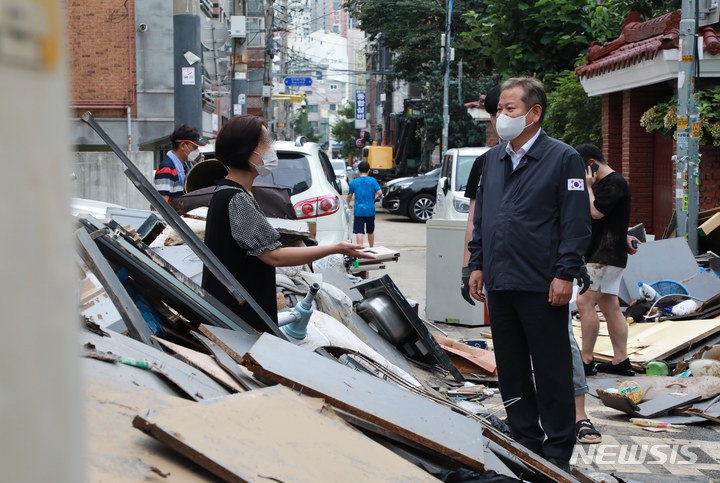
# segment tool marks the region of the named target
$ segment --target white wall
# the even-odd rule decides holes
[[[127,208],[144,209],[150,209],[150,204],[124,174],[125,166],[113,152],[78,152],[73,154],[73,167],[74,179],[72,187],[73,197],[90,199],[118,204]],[[153,152],[130,152],[129,157],[145,176],[152,181],[153,177]]]

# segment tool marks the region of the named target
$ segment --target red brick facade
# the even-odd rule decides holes
[[[129,105],[134,107],[136,96],[135,36],[134,0],[125,2],[114,0],[95,0],[89,3],[83,0],[68,0],[66,10],[68,19],[72,107],[76,109],[77,114],[91,108],[95,116],[112,117],[120,117],[125,115],[125,108]]]
[[[491,122],[487,122],[485,126],[486,142],[485,146],[492,146],[496,145],[499,141],[499,137],[496,131]]]
[[[644,223],[647,231],[660,237],[670,221],[674,207],[674,164],[671,159],[675,152],[674,143],[656,133],[648,133],[639,123],[642,114],[655,104],[666,100],[673,94],[668,84],[657,84],[620,92],[607,94],[602,97],[602,151],[612,168],[623,174],[630,186],[632,197],[631,224]],[[709,146],[701,146],[700,185],[700,211],[720,206],[720,148]]]

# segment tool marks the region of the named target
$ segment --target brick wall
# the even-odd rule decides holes
[[[496,131],[491,122],[486,122],[485,127],[486,141],[485,146],[492,146],[496,145],[499,141],[499,137]]]
[[[605,158],[613,169],[620,172],[624,171],[626,167],[623,163],[622,148],[623,144],[622,140],[623,132],[623,113],[622,104],[623,96],[622,92],[603,95],[601,101],[603,116],[602,115],[601,130],[602,142],[601,149]]]
[[[80,113],[91,107],[96,117],[105,117],[124,116],[126,105],[134,105],[136,88],[135,45],[135,29],[134,0],[123,1],[113,0],[67,0],[68,37],[70,57],[71,91],[72,106]]]
[[[706,210],[720,206],[720,148],[711,146],[703,146],[699,148],[701,153],[700,172],[700,179],[699,198],[700,210]]]
[[[622,140],[621,157],[622,173],[630,185],[632,197],[631,216],[630,224],[645,223],[646,230],[652,233],[656,228],[652,226],[653,196],[653,158],[654,154],[653,141],[653,135],[647,132],[639,124],[640,116],[657,101],[649,92],[649,87],[622,91]]]

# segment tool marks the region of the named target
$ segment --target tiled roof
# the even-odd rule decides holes
[[[618,38],[603,45],[593,42],[588,51],[586,64],[575,69],[579,78],[589,78],[625,68],[645,60],[652,60],[660,50],[671,49],[677,49],[679,44],[679,25],[681,18],[680,9],[643,22],[638,12],[631,12],[621,27],[621,33]],[[704,51],[714,55],[720,53],[720,29],[717,25],[703,27],[700,32],[704,41]]]

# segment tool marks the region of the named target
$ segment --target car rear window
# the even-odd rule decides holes
[[[256,183],[268,183],[283,187],[288,187],[291,191],[291,196],[308,190],[312,185],[312,175],[309,161],[306,156],[298,153],[286,153],[278,152],[279,163],[277,168],[270,176],[258,176],[255,180]]]
[[[455,185],[454,191],[465,191],[472,166],[475,160],[478,156],[473,155],[469,156],[459,156],[457,162],[457,167]]]

